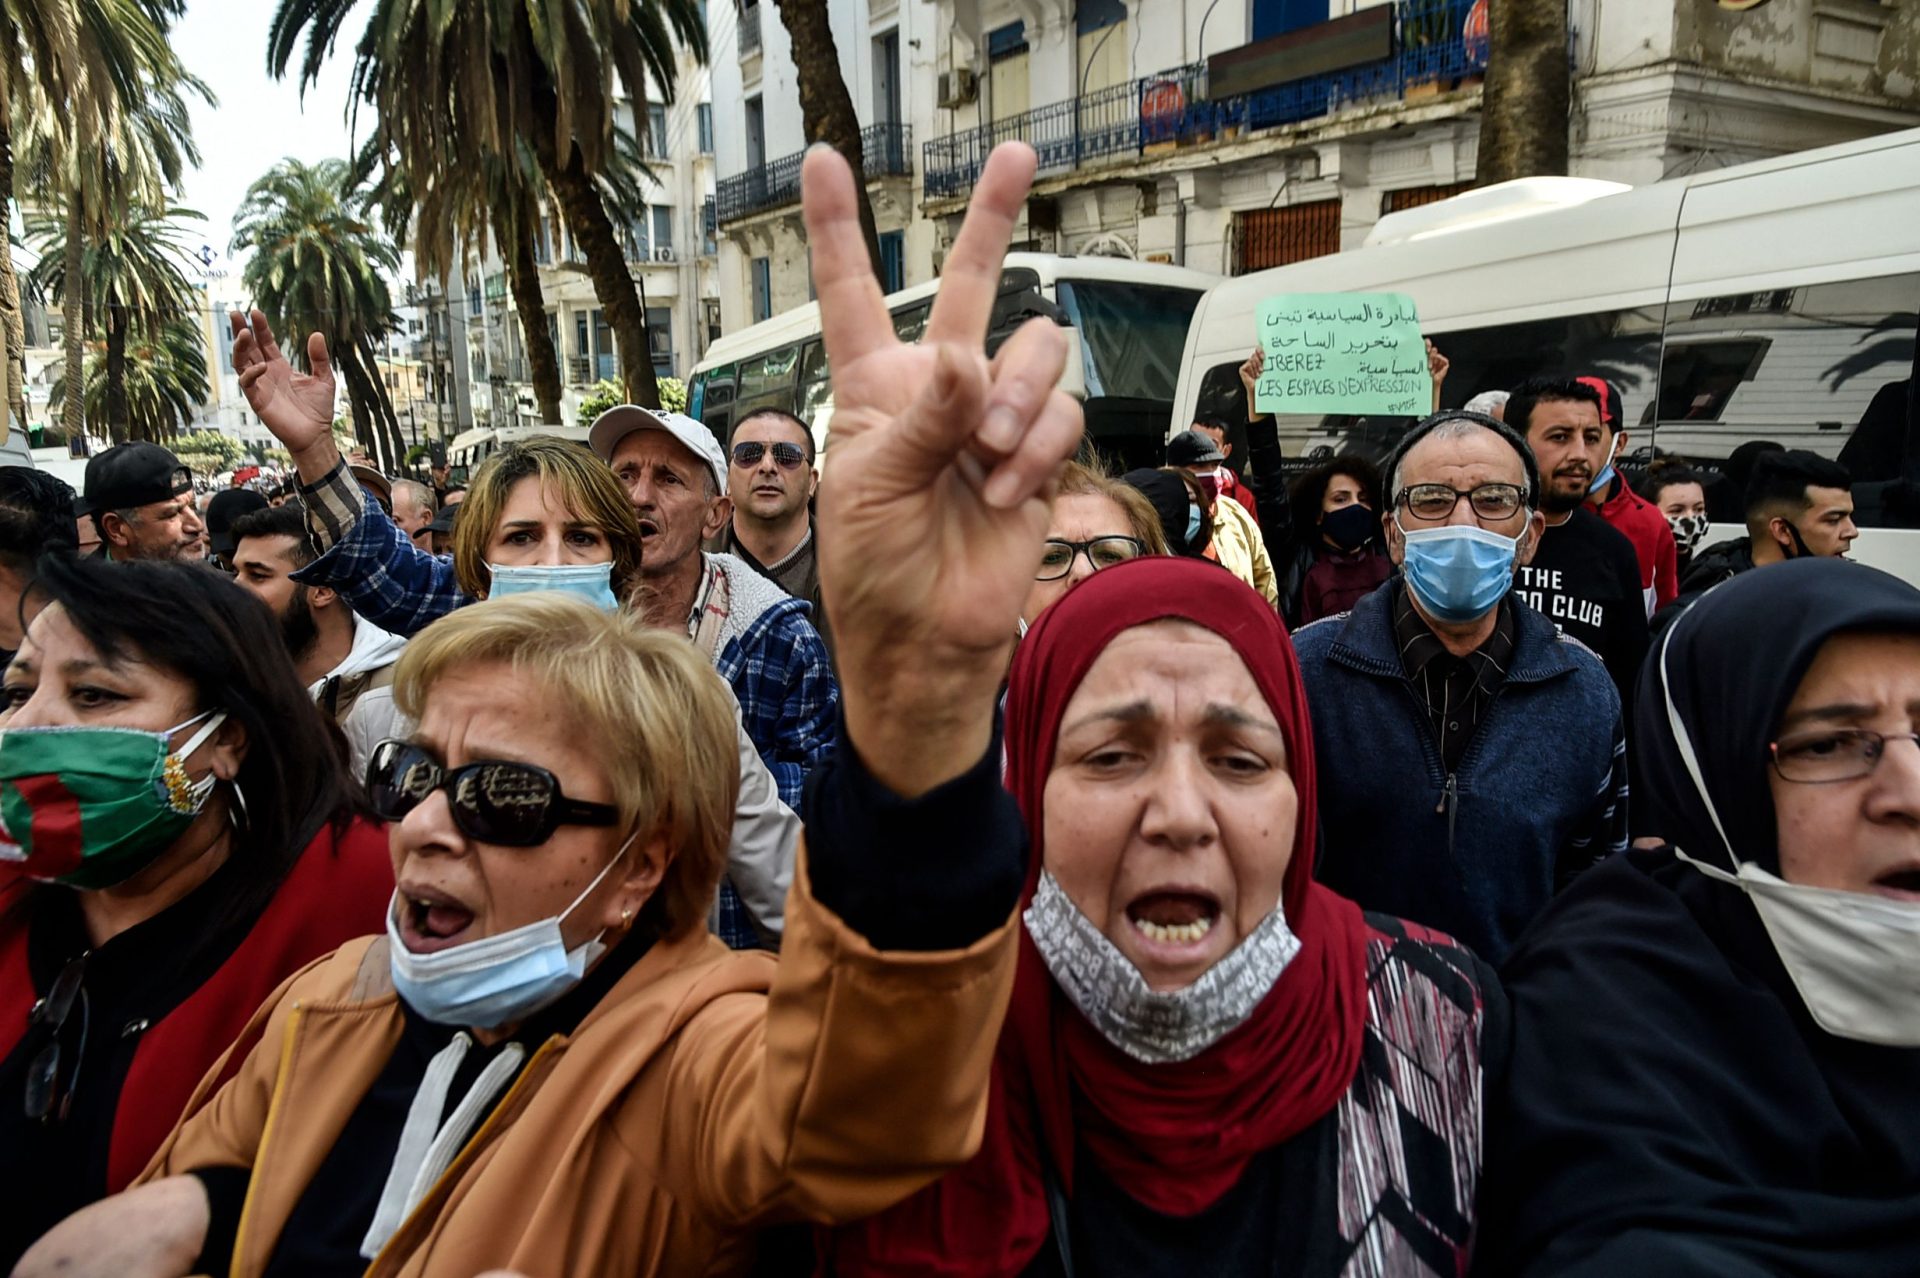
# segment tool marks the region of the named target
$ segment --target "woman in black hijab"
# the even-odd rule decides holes
[[[1539,919],[1502,972],[1513,1007],[1515,1042],[1507,1094],[1491,1111],[1478,1275],[1920,1275],[1920,738],[1920,592],[1887,574],[1845,561],[1808,559],[1746,573],[1711,591],[1675,624],[1642,673],[1636,718],[1644,824],[1668,845],[1615,858],[1580,878]]]

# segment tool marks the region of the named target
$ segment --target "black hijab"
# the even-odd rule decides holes
[[[1920,1275],[1920,1051],[1838,1039],[1813,1024],[1744,893],[1678,860],[1671,847],[1614,858],[1570,886],[1525,935],[1502,973],[1512,1002],[1515,1045],[1507,1093],[1491,1100],[1479,1274]],[[1805,671],[1830,636],[1861,631],[1920,633],[1920,592],[1885,573],[1841,560],[1791,561],[1742,574],[1707,594],[1675,623],[1642,672],[1636,722],[1643,827],[1694,857],[1731,869],[1728,851],[1777,873],[1778,859],[1766,750]]]

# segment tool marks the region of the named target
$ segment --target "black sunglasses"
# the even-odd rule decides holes
[[[57,975],[47,995],[34,1004],[29,1017],[29,1030],[46,1029],[51,1039],[33,1058],[27,1069],[24,1112],[31,1121],[65,1121],[77,1083],[89,1027],[89,1007],[83,983],[86,954],[69,962]],[[63,1050],[62,1037],[76,1005],[80,1008],[80,1040],[69,1057]],[[63,1088],[61,1081],[63,1061],[71,1066]]]
[[[777,442],[770,445],[759,442],[742,442],[734,446],[731,454],[734,464],[744,467],[757,466],[770,447],[775,461],[782,469],[793,470],[807,461],[806,454],[799,446],[786,442]]]
[[[390,739],[377,744],[368,763],[367,792],[376,816],[396,823],[437,790],[446,790],[454,823],[466,835],[481,842],[526,848],[544,843],[563,824],[606,826],[618,823],[618,810],[613,806],[570,799],[563,795],[559,781],[551,772],[533,765],[504,761],[479,761],[448,770],[419,745]]]

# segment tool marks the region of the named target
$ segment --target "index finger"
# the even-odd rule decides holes
[[[823,336],[830,368],[842,366],[895,342],[895,333],[873,270],[860,220],[850,168],[843,157],[829,147],[817,145],[808,151],[802,163],[802,204]]]
[[[1037,154],[1024,143],[1012,142],[995,147],[974,189],[962,227],[945,264],[922,341],[930,343],[959,342],[976,348],[983,347],[994,301],[999,291],[1003,260],[1037,168]]]

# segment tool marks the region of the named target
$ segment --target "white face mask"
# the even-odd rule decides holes
[[[1734,873],[1700,862],[1676,847],[1677,856],[1709,877],[1741,888],[1751,901],[1783,965],[1816,1025],[1834,1036],[1887,1046],[1920,1047],[1920,906],[1866,894],[1790,883],[1736,854],[1706,788],[1690,738],[1672,699],[1665,661],[1673,630],[1661,647],[1661,674],[1666,711],[1683,763],[1726,848]]]

